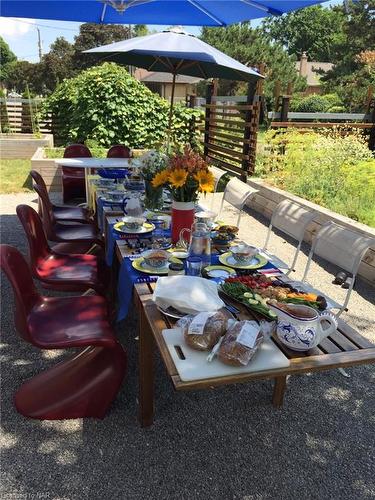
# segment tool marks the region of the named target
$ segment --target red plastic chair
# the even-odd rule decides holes
[[[97,227],[93,224],[64,224],[56,221],[52,210],[49,205],[43,197],[41,189],[38,185],[34,184],[33,186],[40,198],[41,203],[43,226],[46,236],[49,241],[64,243],[86,243],[90,245],[96,244],[102,247],[105,245],[97,232]],[[78,251],[72,253],[79,253]]]
[[[94,255],[84,255],[74,254],[68,255],[56,252],[49,247],[43,228],[42,222],[38,214],[32,207],[25,205],[18,205],[16,211],[24,229],[29,243],[30,259],[30,266],[33,277],[41,281],[43,287],[50,289],[61,291],[84,291],[91,288],[100,294],[104,294],[108,284],[108,278],[109,274],[106,266],[103,260]]]
[[[126,353],[116,339],[108,321],[106,303],[103,297],[95,295],[62,298],[58,297],[44,297],[40,295],[34,285],[30,271],[24,258],[17,249],[8,245],[0,245],[0,267],[6,274],[13,288],[15,303],[15,323],[17,331],[24,340],[41,349],[59,349],[83,347],[87,348],[26,382],[15,394],[15,404],[18,411],[25,416],[38,419],[58,419],[91,417],[102,418],[118,392],[126,371],[127,363]]]
[[[46,203],[52,211],[56,221],[64,222],[64,221],[84,223],[91,223],[87,209],[75,206],[61,206],[53,204],[50,199],[46,185],[42,176],[36,170],[31,170],[30,174],[35,183],[39,186],[40,192]],[[39,199],[39,206],[41,206],[41,202]]]
[[[107,153],[107,158],[130,158],[130,148],[127,147],[123,145],[114,145],[109,148],[109,149]]]
[[[75,167],[68,167],[62,166],[62,181],[63,199],[64,203],[73,198],[86,198],[85,173],[83,168]],[[63,158],[88,158],[93,156],[87,146],[80,144],[74,144],[65,148]]]

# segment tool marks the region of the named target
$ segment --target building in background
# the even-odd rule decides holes
[[[300,60],[295,63],[298,72],[300,76],[306,77],[307,83],[307,87],[304,93],[307,95],[314,94],[319,94],[323,93],[320,79],[322,75],[320,71],[327,72],[332,69],[333,65],[332,63],[322,62],[308,61],[308,58],[306,52],[303,52]]]
[[[158,94],[170,102],[172,89],[172,73],[156,72],[150,72],[144,69],[138,68],[134,71],[134,77],[145,85],[153,92]],[[181,101],[185,102],[188,95],[196,95],[196,84],[201,80],[200,78],[182,75],[177,75],[176,79],[174,101],[176,103]]]

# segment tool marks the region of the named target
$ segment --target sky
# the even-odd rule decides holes
[[[38,53],[38,37],[37,28],[39,28],[42,42],[42,53],[47,53],[51,44],[58,36],[63,36],[70,42],[74,42],[74,36],[78,34],[80,23],[74,22],[55,21],[28,19],[17,19],[0,17],[0,34],[8,44],[17,57],[22,60],[27,60],[31,62],[36,62],[39,60]],[[200,33],[200,27],[189,27],[184,30],[196,35]],[[332,0],[325,3],[325,6],[338,4],[342,3],[342,0]],[[161,32],[167,26],[149,26],[150,29],[154,29]],[[262,20],[252,21],[252,26],[257,26]]]

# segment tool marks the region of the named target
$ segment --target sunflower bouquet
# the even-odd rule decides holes
[[[186,146],[182,153],[178,153],[170,157],[167,167],[159,172],[153,177],[152,184],[153,188],[164,187],[170,191],[174,200],[180,202],[196,202],[199,193],[203,193],[212,192],[214,188],[214,176],[209,170],[208,163],[197,153],[192,150],[190,146]]]

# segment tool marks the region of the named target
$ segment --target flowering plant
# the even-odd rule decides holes
[[[187,202],[196,201],[200,192],[212,192],[214,188],[214,176],[209,170],[208,164],[199,154],[194,152],[190,146],[186,146],[182,153],[178,153],[170,157],[167,167],[161,170],[153,177],[152,184],[155,189],[162,186],[167,188],[171,193],[174,200],[181,202]]]
[[[144,179],[151,181],[157,173],[161,171],[167,167],[168,157],[164,154],[155,150],[151,150],[146,153],[139,159],[140,165],[140,171]]]

